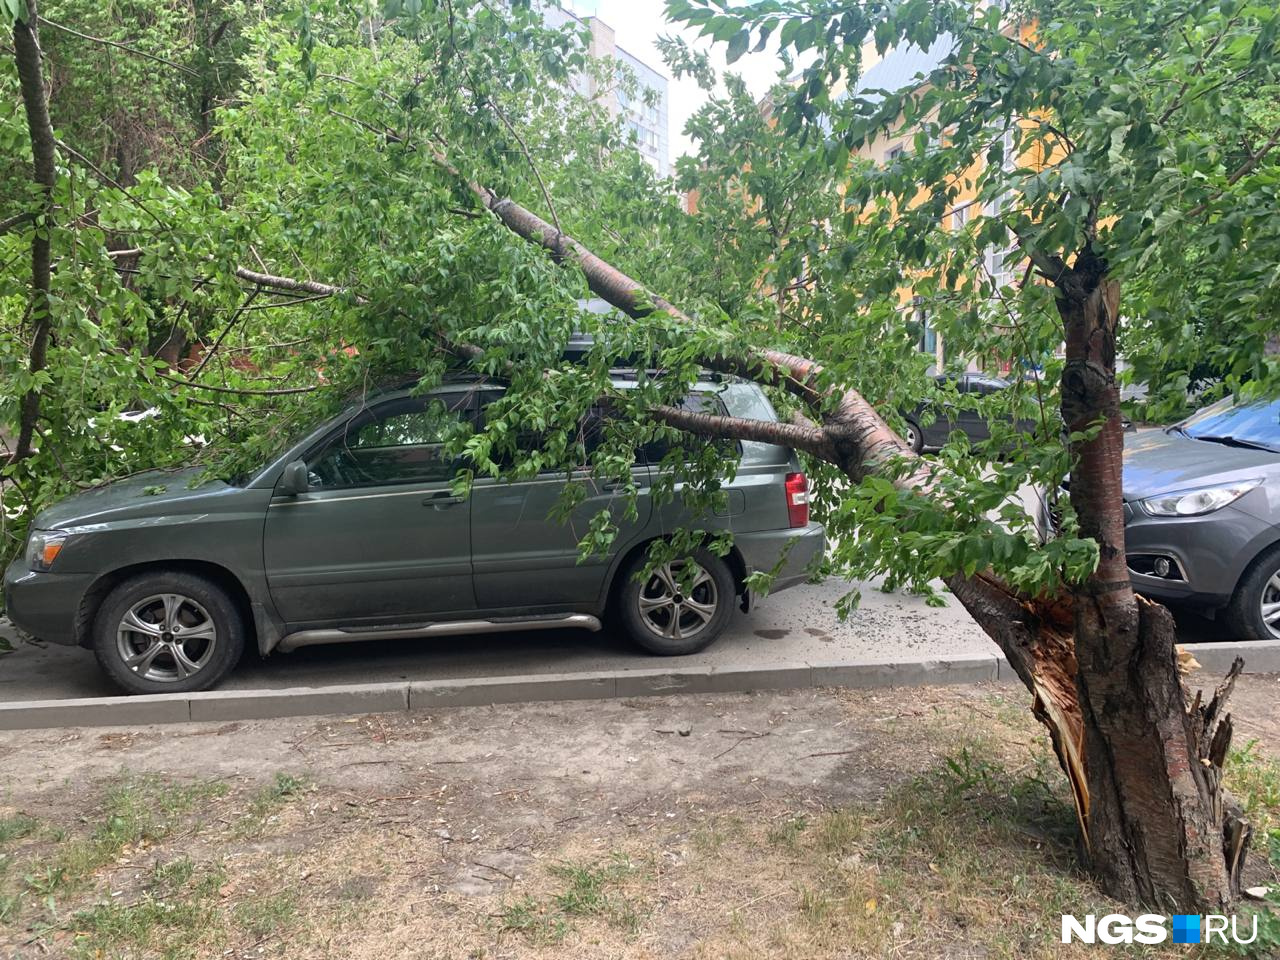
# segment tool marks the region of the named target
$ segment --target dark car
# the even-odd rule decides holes
[[[1167,429],[1149,431],[1127,437],[1124,456],[1123,489],[1125,502],[1127,559],[1135,589],[1156,599],[1187,603],[1220,614],[1235,638],[1280,639],[1280,400],[1257,400],[1238,403],[1228,398],[1203,409],[1181,423]]]
[[[91,647],[108,675],[130,693],[184,692],[208,688],[228,673],[249,641],[264,654],[309,645],[373,639],[574,627],[598,629],[607,613],[641,646],[656,654],[685,654],[704,648],[722,632],[751,572],[777,570],[773,591],[802,582],[824,546],[823,528],[809,521],[807,482],[791,449],[742,441],[736,475],[722,485],[727,498],[715,518],[693,518],[678,500],[658,503],[649,491],[661,460],[641,450],[634,464],[635,515],[613,484],[578,471],[587,493],[565,523],[550,518],[567,480],[562,470],[521,481],[477,479],[467,497],[457,496],[452,484],[460,463],[447,456],[444,440],[461,421],[481,422],[485,405],[503,394],[494,386],[461,379],[419,396],[411,386],[364,400],[235,483],[203,478],[198,471],[144,474],[68,498],[35,516],[24,553],[4,574],[7,615],[21,630],[47,641]],[[724,558],[705,550],[642,575],[650,543],[683,526],[732,528],[735,544]],[[693,398],[704,409],[758,419],[777,417],[759,386],[731,379],[700,382]],[[580,559],[578,541],[600,511],[610,511],[619,533],[609,554]]]
[[[919,453],[928,448],[939,448],[946,444],[952,433],[960,431],[971,441],[978,442],[991,439],[990,421],[967,404],[957,404],[950,389],[953,385],[955,393],[963,397],[990,397],[1012,386],[1012,381],[982,373],[966,373],[956,377],[941,375],[933,378],[932,388],[937,392],[920,403],[912,410],[903,414],[906,425],[905,439],[915,453]],[[1032,421],[1018,421],[1019,428],[1030,431],[1036,427]]]

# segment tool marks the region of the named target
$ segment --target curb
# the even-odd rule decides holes
[[[13,702],[0,703],[0,730],[224,721],[319,715],[361,714],[544,701],[561,701],[832,687],[859,689],[986,682],[1017,682],[1014,674],[1002,656],[986,655],[900,662],[820,662],[744,668],[704,667],[517,676],[258,690]],[[1205,672],[1223,675],[1237,655],[1246,657],[1247,673],[1280,673],[1280,640],[1257,643],[1204,643],[1190,648]]]

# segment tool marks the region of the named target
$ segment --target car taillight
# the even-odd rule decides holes
[[[809,504],[808,483],[805,474],[801,472],[788,473],[785,479],[785,486],[786,498],[790,528],[805,527],[809,521]]]

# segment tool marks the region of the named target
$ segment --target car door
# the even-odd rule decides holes
[[[475,601],[471,574],[470,501],[454,496],[450,488],[458,463],[445,453],[444,440],[475,410],[471,391],[457,389],[420,397],[398,397],[362,410],[323,439],[306,456],[310,487],[298,496],[274,496],[269,507],[264,534],[264,560],[271,597],[283,619],[292,624],[362,624],[419,622],[446,614],[471,612]]]
[[[647,467],[638,461],[631,472],[638,492],[635,518],[626,517],[627,498],[618,484],[598,481],[587,467],[571,472],[572,481],[584,484],[585,496],[564,520],[555,514],[570,474],[563,472],[539,474],[535,479],[515,481],[477,478],[472,489],[471,534],[475,590],[478,607],[488,610],[594,610],[602,594],[612,556],[593,555],[580,562],[578,544],[586,534],[593,517],[607,510],[618,527],[615,549],[624,549],[645,530],[652,510]],[[583,428],[589,450],[592,430],[589,423]],[[499,395],[490,393],[482,402]]]

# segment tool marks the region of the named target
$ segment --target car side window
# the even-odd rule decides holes
[[[999,392],[1005,386],[1002,382],[991,378],[983,377],[975,377],[970,379],[970,387],[968,391],[984,397],[993,395]]]
[[[397,400],[356,416],[320,451],[307,459],[310,486],[324,489],[449,481],[457,470],[457,460],[446,453],[445,442],[460,425],[466,415],[464,399],[450,405],[438,397],[422,397]]]
[[[721,397],[706,393],[695,393],[686,396],[680,404],[681,408],[690,411],[722,416],[729,414]],[[659,465],[672,449],[673,444],[665,440],[655,440],[643,445],[642,452],[645,459],[651,465]],[[724,445],[726,456],[736,456],[741,448],[735,441],[712,441],[700,440],[691,436],[683,436],[677,445],[690,452],[685,459],[692,459],[692,452],[695,446],[710,443]]]

